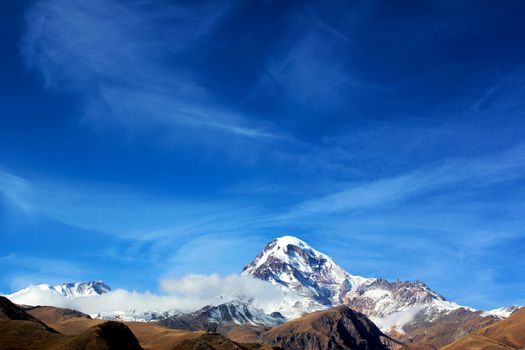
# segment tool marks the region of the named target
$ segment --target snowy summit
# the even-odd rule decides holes
[[[291,236],[284,236],[272,240],[255,259],[243,269],[242,274],[268,281],[280,287],[284,294],[283,301],[278,311],[291,319],[305,312],[309,312],[337,305],[345,304],[367,315],[383,329],[395,328],[401,332],[403,326],[417,319],[430,321],[462,306],[450,302],[421,282],[390,282],[381,278],[367,278],[350,274],[337,264],[328,256],[314,249],[301,239]]]

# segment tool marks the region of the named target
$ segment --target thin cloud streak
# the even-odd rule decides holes
[[[211,227],[225,220],[232,211],[242,214],[248,212],[234,204],[208,201],[202,201],[148,194],[128,188],[124,188],[107,184],[74,182],[70,183],[45,180],[30,180],[0,170],[0,191],[11,204],[28,214],[46,217],[76,227],[128,238],[153,240],[172,235],[190,235],[198,231],[205,231]]]
[[[357,184],[347,189],[330,194],[320,198],[315,198],[300,204],[290,213],[291,216],[318,213],[333,213],[363,209],[370,209],[409,199],[415,196],[451,186],[481,187],[522,177],[525,173],[525,145],[520,145],[503,153],[477,159],[453,160],[437,166],[404,174],[391,178],[378,180],[362,184]]]
[[[229,2],[222,2],[212,5],[189,6],[179,5],[161,6],[144,2],[93,1],[86,5],[82,1],[54,0],[44,0],[36,3],[27,14],[27,28],[22,43],[22,52],[28,67],[39,72],[49,88],[70,92],[81,97],[85,119],[100,125],[116,123],[136,132],[146,128],[174,133],[180,138],[184,138],[185,128],[205,129],[251,139],[270,139],[283,137],[266,130],[250,121],[214,104],[212,96],[187,70],[183,65],[177,63],[176,54],[202,41],[229,8]]]

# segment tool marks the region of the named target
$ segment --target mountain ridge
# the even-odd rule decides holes
[[[158,323],[167,327],[177,329],[181,329],[194,331],[199,330],[215,330],[227,328],[233,325],[238,325],[245,324],[255,326],[274,326],[283,323],[286,319],[281,315],[277,313],[269,315],[247,303],[236,301],[231,301],[216,306],[210,305],[204,307],[192,313],[186,313],[176,314],[159,321]]]
[[[47,292],[65,297],[71,299],[81,297],[91,297],[111,292],[111,287],[102,281],[98,280],[91,280],[93,281],[79,282],[68,282],[61,284],[54,285],[43,283],[29,286],[6,296],[11,300],[22,298],[26,295],[30,294],[33,288],[35,288],[43,292]]]

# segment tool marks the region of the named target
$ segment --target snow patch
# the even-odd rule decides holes
[[[491,310],[485,311],[480,315],[484,317],[493,316],[502,319],[507,318],[513,313],[520,308],[520,306],[514,305],[512,306],[502,307]]]

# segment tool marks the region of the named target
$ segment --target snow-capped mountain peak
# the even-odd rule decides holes
[[[305,242],[293,236],[285,236],[271,240],[254,260],[243,269],[242,274],[249,275],[262,279],[312,298],[316,302],[327,306],[340,303],[344,292],[351,288],[356,288],[360,285],[373,282],[374,279],[368,279],[358,276],[351,275],[345,271],[328,256],[312,248]]]
[[[98,295],[110,292],[111,288],[106,284],[102,281],[90,281],[88,282],[80,282],[66,283],[58,285],[52,286],[54,290],[63,295],[70,298],[81,297],[85,297]]]
[[[327,256],[314,249],[302,240],[292,236],[285,236],[271,240],[261,253],[245,270],[256,270],[261,266],[269,262],[268,260],[274,259],[282,261],[299,270],[312,273],[314,263],[323,264],[329,269],[340,275],[340,277],[344,277],[345,272],[338,266]]]
[[[86,282],[76,282],[60,284],[57,285],[45,284],[32,285],[6,296],[12,301],[21,304],[27,304],[29,305],[38,304],[38,299],[34,294],[35,289],[42,292],[49,293],[52,295],[59,295],[71,299],[82,297],[91,297],[110,292],[111,288],[102,281],[90,281]]]
[[[383,329],[395,328],[402,331],[402,327],[416,319],[427,321],[461,307],[460,305],[450,302],[421,282],[390,282],[381,278],[368,278],[352,275],[334,262],[331,258],[309,246],[306,242],[290,235],[271,240],[255,259],[244,268],[242,273],[270,282],[281,287],[284,295],[279,311],[287,317],[294,317],[303,313],[341,304],[345,304],[367,315]]]

